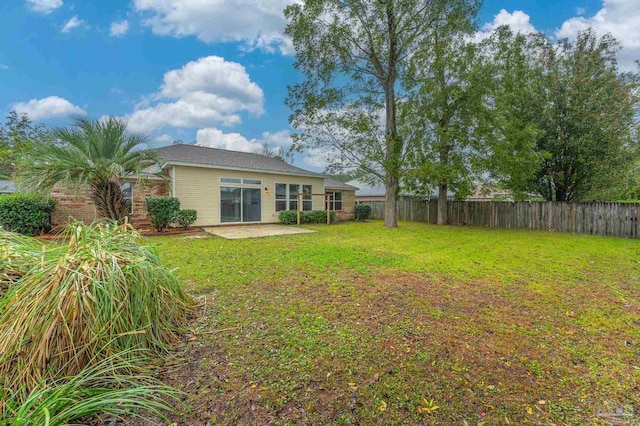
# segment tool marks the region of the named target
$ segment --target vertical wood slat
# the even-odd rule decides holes
[[[467,201],[449,201],[447,208],[451,225],[468,226],[479,226],[499,228],[513,228],[612,236],[615,237],[640,238],[639,229],[640,204],[606,203],[523,202],[489,202]],[[423,222],[433,224],[437,224],[437,202],[401,199],[398,203],[398,220],[405,221]],[[384,219],[384,201],[367,202],[372,208],[371,219]]]

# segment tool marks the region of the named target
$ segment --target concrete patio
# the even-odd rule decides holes
[[[233,226],[211,227],[204,228],[205,231],[214,235],[229,239],[233,239],[256,238],[274,236],[299,234],[316,232],[316,231],[289,226],[274,224],[269,224],[265,225],[253,225]]]

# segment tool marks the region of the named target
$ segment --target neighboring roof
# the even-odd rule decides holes
[[[349,190],[353,190],[355,191],[359,189],[359,188],[340,181],[333,179],[329,178],[325,178],[325,189],[332,189]]]
[[[373,185],[368,184],[359,180],[353,180],[346,183],[349,185],[356,185],[359,189],[355,192],[356,197],[386,197],[386,189],[385,185],[380,183]],[[431,196],[420,197],[414,194],[409,193],[405,191],[401,190],[398,195],[402,197],[406,197],[433,198],[438,196],[438,191],[436,187],[432,191]],[[452,197],[453,193],[449,191],[448,199]]]
[[[185,165],[190,166],[262,172],[279,174],[294,175],[313,177],[324,177],[324,175],[299,168],[291,165],[279,159],[273,158],[258,154],[234,151],[200,146],[179,144],[155,149],[161,158],[165,160],[168,165]]]
[[[384,184],[379,183],[372,185],[356,179],[357,180],[348,181],[346,185],[355,186],[359,189],[355,192],[356,197],[386,197],[386,188]],[[400,196],[408,195],[407,193],[401,192]]]
[[[0,193],[15,193],[16,191],[16,187],[14,183],[10,181],[6,180],[0,180]]]

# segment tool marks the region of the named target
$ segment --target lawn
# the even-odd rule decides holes
[[[312,227],[318,233],[248,240],[226,240],[219,238],[156,237],[148,240],[204,305],[203,314],[181,355],[162,369],[163,380],[187,392],[181,412],[174,420],[179,424],[481,424],[634,424],[640,417],[640,243],[630,240],[524,231],[434,226],[403,222],[398,229],[387,229],[377,221]]]

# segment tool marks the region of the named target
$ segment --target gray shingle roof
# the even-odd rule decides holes
[[[317,177],[324,177],[324,175],[299,168],[291,165],[281,160],[258,154],[234,151],[200,146],[179,144],[181,145],[173,145],[156,149],[157,153],[169,164],[186,164],[195,166],[210,167],[218,167],[226,169],[232,169],[306,176]]]
[[[352,190],[356,190],[360,189],[356,187],[343,182],[329,178],[325,178],[325,188],[328,189],[333,189]]]

